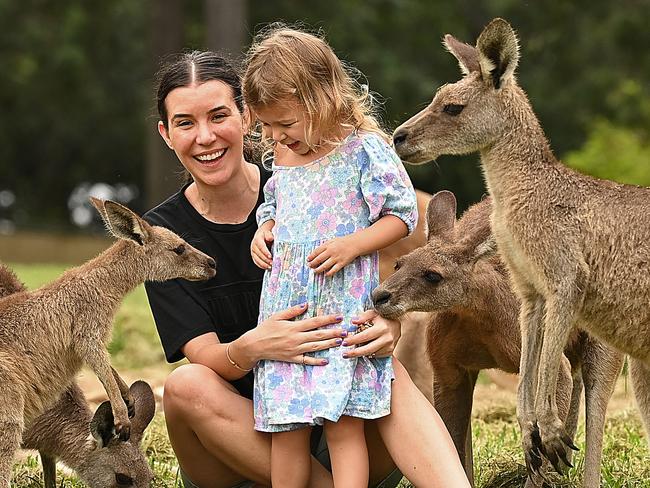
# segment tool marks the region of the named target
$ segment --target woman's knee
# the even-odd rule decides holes
[[[233,393],[233,387],[210,368],[199,364],[185,364],[174,370],[165,381],[163,397],[164,410],[167,414],[185,412],[189,410],[195,411],[204,409],[216,414],[228,396],[226,393]]]

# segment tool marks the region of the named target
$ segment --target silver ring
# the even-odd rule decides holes
[[[372,359],[376,358],[376,353],[372,353],[367,356]]]

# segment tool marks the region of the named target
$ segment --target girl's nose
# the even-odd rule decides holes
[[[280,142],[286,137],[284,133],[281,129],[273,129],[273,131],[272,136],[274,141],[279,142]]]

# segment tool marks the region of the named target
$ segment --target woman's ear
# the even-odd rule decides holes
[[[171,140],[169,137],[168,131],[163,122],[159,120],[158,125],[158,132],[165,142],[170,149],[174,150]]]

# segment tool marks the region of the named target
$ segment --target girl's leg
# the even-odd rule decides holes
[[[375,421],[385,445],[395,462],[402,472],[416,487],[436,487],[453,488],[470,486],[452,440],[438,413],[414,384],[400,362],[393,358],[395,378],[392,384],[391,414]],[[404,446],[414,446],[409,448]]]
[[[305,488],[309,486],[310,473],[311,469],[310,438],[311,428],[300,428],[302,429],[284,432],[277,432],[272,434],[271,464],[271,478],[273,487],[299,488]]]
[[[324,428],[329,451],[335,488],[367,488],[369,479],[369,462],[364,431],[364,423],[363,419],[343,415],[338,422],[326,422]]]
[[[164,409],[169,437],[180,465],[189,478],[201,488],[227,488],[246,479],[268,486],[271,482],[271,435],[253,430],[253,403],[240,395],[229,383],[218,376],[213,370],[198,364],[188,364],[180,367],[171,373],[165,384],[164,395]],[[328,488],[332,486],[331,475],[312,457],[310,487]]]

